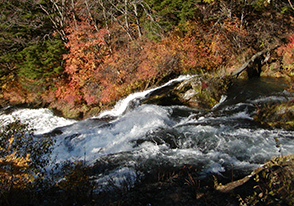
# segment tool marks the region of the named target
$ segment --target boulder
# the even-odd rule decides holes
[[[158,93],[154,95],[149,96],[143,103],[149,103],[163,105],[172,105],[174,104],[183,105],[205,109],[209,110],[218,103],[222,95],[226,93],[227,90],[231,84],[231,79],[229,76],[219,77],[214,77],[206,75],[202,76],[196,76],[190,79],[184,81],[173,86],[169,88],[169,90],[164,92]]]

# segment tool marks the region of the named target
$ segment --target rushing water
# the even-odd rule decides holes
[[[165,165],[176,167],[186,165],[194,165],[201,169],[200,173],[204,176],[209,173],[221,174],[232,168],[237,171],[247,172],[257,167],[274,156],[290,154],[294,152],[294,132],[277,129],[272,130],[261,127],[253,119],[256,109],[256,105],[260,103],[286,100],[291,95],[285,89],[286,85],[280,80],[269,78],[263,78],[246,81],[239,80],[229,92],[227,96],[223,96],[220,102],[210,112],[178,105],[168,106],[141,104],[139,103],[152,92],[168,86],[177,82],[191,77],[185,76],[174,80],[158,88],[134,94],[119,102],[113,110],[103,112],[99,116],[81,121],[74,121],[54,116],[49,109],[21,109],[8,114],[2,114],[1,118],[7,121],[16,116],[36,129],[37,135],[53,131],[57,140],[53,153],[53,160],[58,163],[67,160],[82,160],[91,166],[98,162],[115,162],[116,166],[111,168],[107,173],[96,174],[97,182],[102,182],[110,178],[118,180],[134,175],[136,167],[150,168]],[[279,141],[280,147],[277,147],[276,137]]]

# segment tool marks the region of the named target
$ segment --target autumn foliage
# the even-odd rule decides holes
[[[67,35],[68,41],[66,45],[69,51],[69,52],[63,55],[63,59],[65,60],[65,68],[64,72],[67,77],[62,84],[58,86],[56,93],[56,97],[66,100],[70,104],[78,103],[84,100],[89,104],[97,103],[97,101],[94,97],[98,96],[99,92],[99,81],[101,73],[100,72],[104,59],[107,54],[107,50],[105,50],[105,45],[104,36],[107,32],[106,30],[102,29],[98,32],[90,25],[85,21],[83,21],[78,24],[76,28],[67,28],[66,32],[70,33]],[[97,91],[88,90],[90,86],[97,88]]]
[[[200,73],[214,71],[222,65],[226,64],[242,51],[242,44],[247,37],[248,31],[243,27],[240,19],[236,17],[226,18],[217,24],[213,22],[204,24],[193,21],[187,21],[174,28],[171,32],[159,41],[154,41],[145,37],[134,41],[127,38],[127,34],[122,31],[118,31],[114,23],[111,28],[106,29],[102,27],[98,30],[86,19],[81,18],[80,22],[74,26],[66,28],[67,37],[68,41],[66,45],[69,50],[63,57],[65,64],[64,75],[67,77],[57,84],[57,89],[55,92],[56,98],[73,107],[78,104],[102,108],[109,105],[133,91],[145,89],[151,86],[160,84],[171,78],[183,73]],[[110,34],[112,38],[110,42],[108,38]]]
[[[291,30],[292,14],[288,3],[282,2],[253,1],[247,2],[219,0],[211,1],[186,1],[174,0],[170,1],[144,0],[125,1],[101,0],[94,1],[90,0],[56,1],[50,0],[41,3],[34,1],[32,14],[41,15],[30,26],[37,29],[28,36],[4,25],[9,25],[9,18],[1,19],[3,30],[0,34],[4,39],[8,39],[8,33],[18,41],[20,37],[28,43],[20,43],[15,49],[8,45],[8,41],[0,41],[1,45],[5,46],[4,56],[0,56],[0,63],[3,67],[0,83],[1,88],[0,97],[9,102],[27,103],[39,106],[47,106],[62,111],[63,116],[77,118],[86,115],[95,115],[101,110],[111,106],[118,100],[132,92],[161,84],[178,75],[185,73],[196,74],[216,71],[221,68],[228,71],[238,63],[246,60],[246,56],[281,43],[283,37],[279,37],[281,32],[286,37],[291,36],[287,44],[280,47],[278,52],[282,57],[282,67],[292,71],[293,49],[293,31]],[[2,13],[8,17],[15,13],[23,17],[26,24],[35,15],[28,15],[26,0],[21,5],[14,1],[8,5],[0,5],[6,12]],[[46,19],[41,30],[38,26],[42,18]],[[23,24],[21,20],[18,28],[23,31]]]
[[[294,61],[294,34],[293,34],[288,38],[288,42],[287,44],[280,47],[279,47],[277,51],[278,55],[282,57],[282,66],[292,77],[294,74],[294,69],[293,65]]]
[[[46,168],[45,167],[48,163],[51,152],[53,140],[47,137],[41,137],[37,139],[34,135],[32,129],[29,129],[27,124],[23,124],[18,119],[13,122],[6,122],[2,119],[0,129],[0,205],[21,205],[21,203],[28,201],[26,198],[31,199],[26,195],[26,191],[34,188],[38,183],[44,179],[45,172]],[[20,195],[23,198],[19,198]]]
[[[162,39],[159,43],[145,38],[135,44],[127,45],[117,48],[113,48],[111,53],[109,47],[106,43],[105,38],[107,31],[103,29],[96,31],[91,25],[84,21],[78,24],[78,28],[68,28],[68,41],[67,45],[69,52],[63,56],[65,61],[65,73],[67,77],[58,88],[55,93],[57,98],[62,99],[70,104],[86,102],[87,105],[102,103],[110,103],[114,100],[118,99],[132,91],[145,88],[152,85],[161,83],[166,79],[184,72],[188,72],[192,70],[199,72],[203,70],[213,70],[224,61],[224,56],[220,49],[221,45],[217,38],[212,38],[208,34],[205,38],[201,35],[201,31],[204,32],[204,27],[189,21],[184,25],[186,30],[184,33],[176,29],[170,36]]]

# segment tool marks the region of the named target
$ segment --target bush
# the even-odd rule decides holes
[[[265,164],[261,170],[256,174],[253,177],[256,184],[253,188],[253,194],[248,196],[244,199],[240,198],[241,205],[294,205],[293,175],[294,163],[293,165],[294,155],[290,155],[286,156],[278,157],[274,158]]]

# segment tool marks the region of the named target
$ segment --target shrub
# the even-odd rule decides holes
[[[244,200],[240,197],[241,205],[292,205],[294,204],[293,171],[293,162],[294,158],[292,154],[288,156],[278,157],[274,158],[263,166],[262,170],[253,176],[256,184],[253,188],[253,194],[248,196]]]

